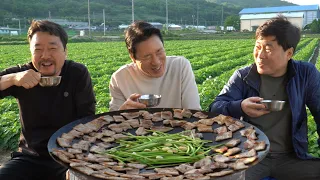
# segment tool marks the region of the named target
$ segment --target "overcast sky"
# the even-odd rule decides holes
[[[295,4],[302,5],[316,5],[316,4],[320,5],[320,0],[284,0],[290,2],[291,2]]]

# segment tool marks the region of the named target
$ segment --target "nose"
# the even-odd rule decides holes
[[[161,63],[161,58],[159,56],[155,55],[152,56],[151,64],[156,66],[157,65]]]
[[[265,58],[265,50],[262,49],[258,51],[258,57],[261,58]]]
[[[41,55],[41,58],[44,59],[48,59],[50,57],[50,53],[49,50],[45,49],[44,49]]]

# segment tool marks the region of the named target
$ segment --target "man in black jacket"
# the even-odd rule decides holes
[[[67,34],[60,25],[49,21],[33,21],[28,31],[28,37],[32,58],[31,62],[24,65],[9,68],[0,72],[0,99],[8,96],[12,96],[16,98],[19,104],[20,113],[21,131],[22,129],[19,145],[19,151],[12,153],[12,159],[0,168],[0,179],[10,180],[15,179],[45,180],[54,179],[65,179],[65,173],[67,169],[54,161],[48,153],[47,146],[48,141],[51,135],[60,128],[69,123],[77,119],[95,114],[95,98],[92,86],[90,75],[86,67],[83,65],[66,59],[67,55],[67,44],[68,38]],[[43,87],[39,85],[40,76],[61,76],[61,81],[59,85],[51,87]]]

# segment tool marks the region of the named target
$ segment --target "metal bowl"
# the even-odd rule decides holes
[[[262,100],[261,103],[265,105],[266,109],[270,111],[281,111],[283,109],[285,102],[286,101],[276,100]]]
[[[61,76],[43,76],[45,77],[41,77],[40,80],[39,85],[43,87],[47,87],[56,86],[60,84],[61,80]]]
[[[147,94],[145,95],[141,95],[139,99],[138,97],[138,100],[139,102],[144,104],[148,107],[153,107],[159,105],[161,99],[161,95]]]

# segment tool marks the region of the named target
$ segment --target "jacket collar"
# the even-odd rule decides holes
[[[252,87],[258,92],[259,92],[261,82],[260,75],[257,71],[257,68],[255,63],[253,63],[249,68],[249,70],[247,74],[244,78],[244,80],[248,85]],[[288,61],[287,70],[287,76],[289,82],[296,74],[295,63],[293,59],[291,59]]]

